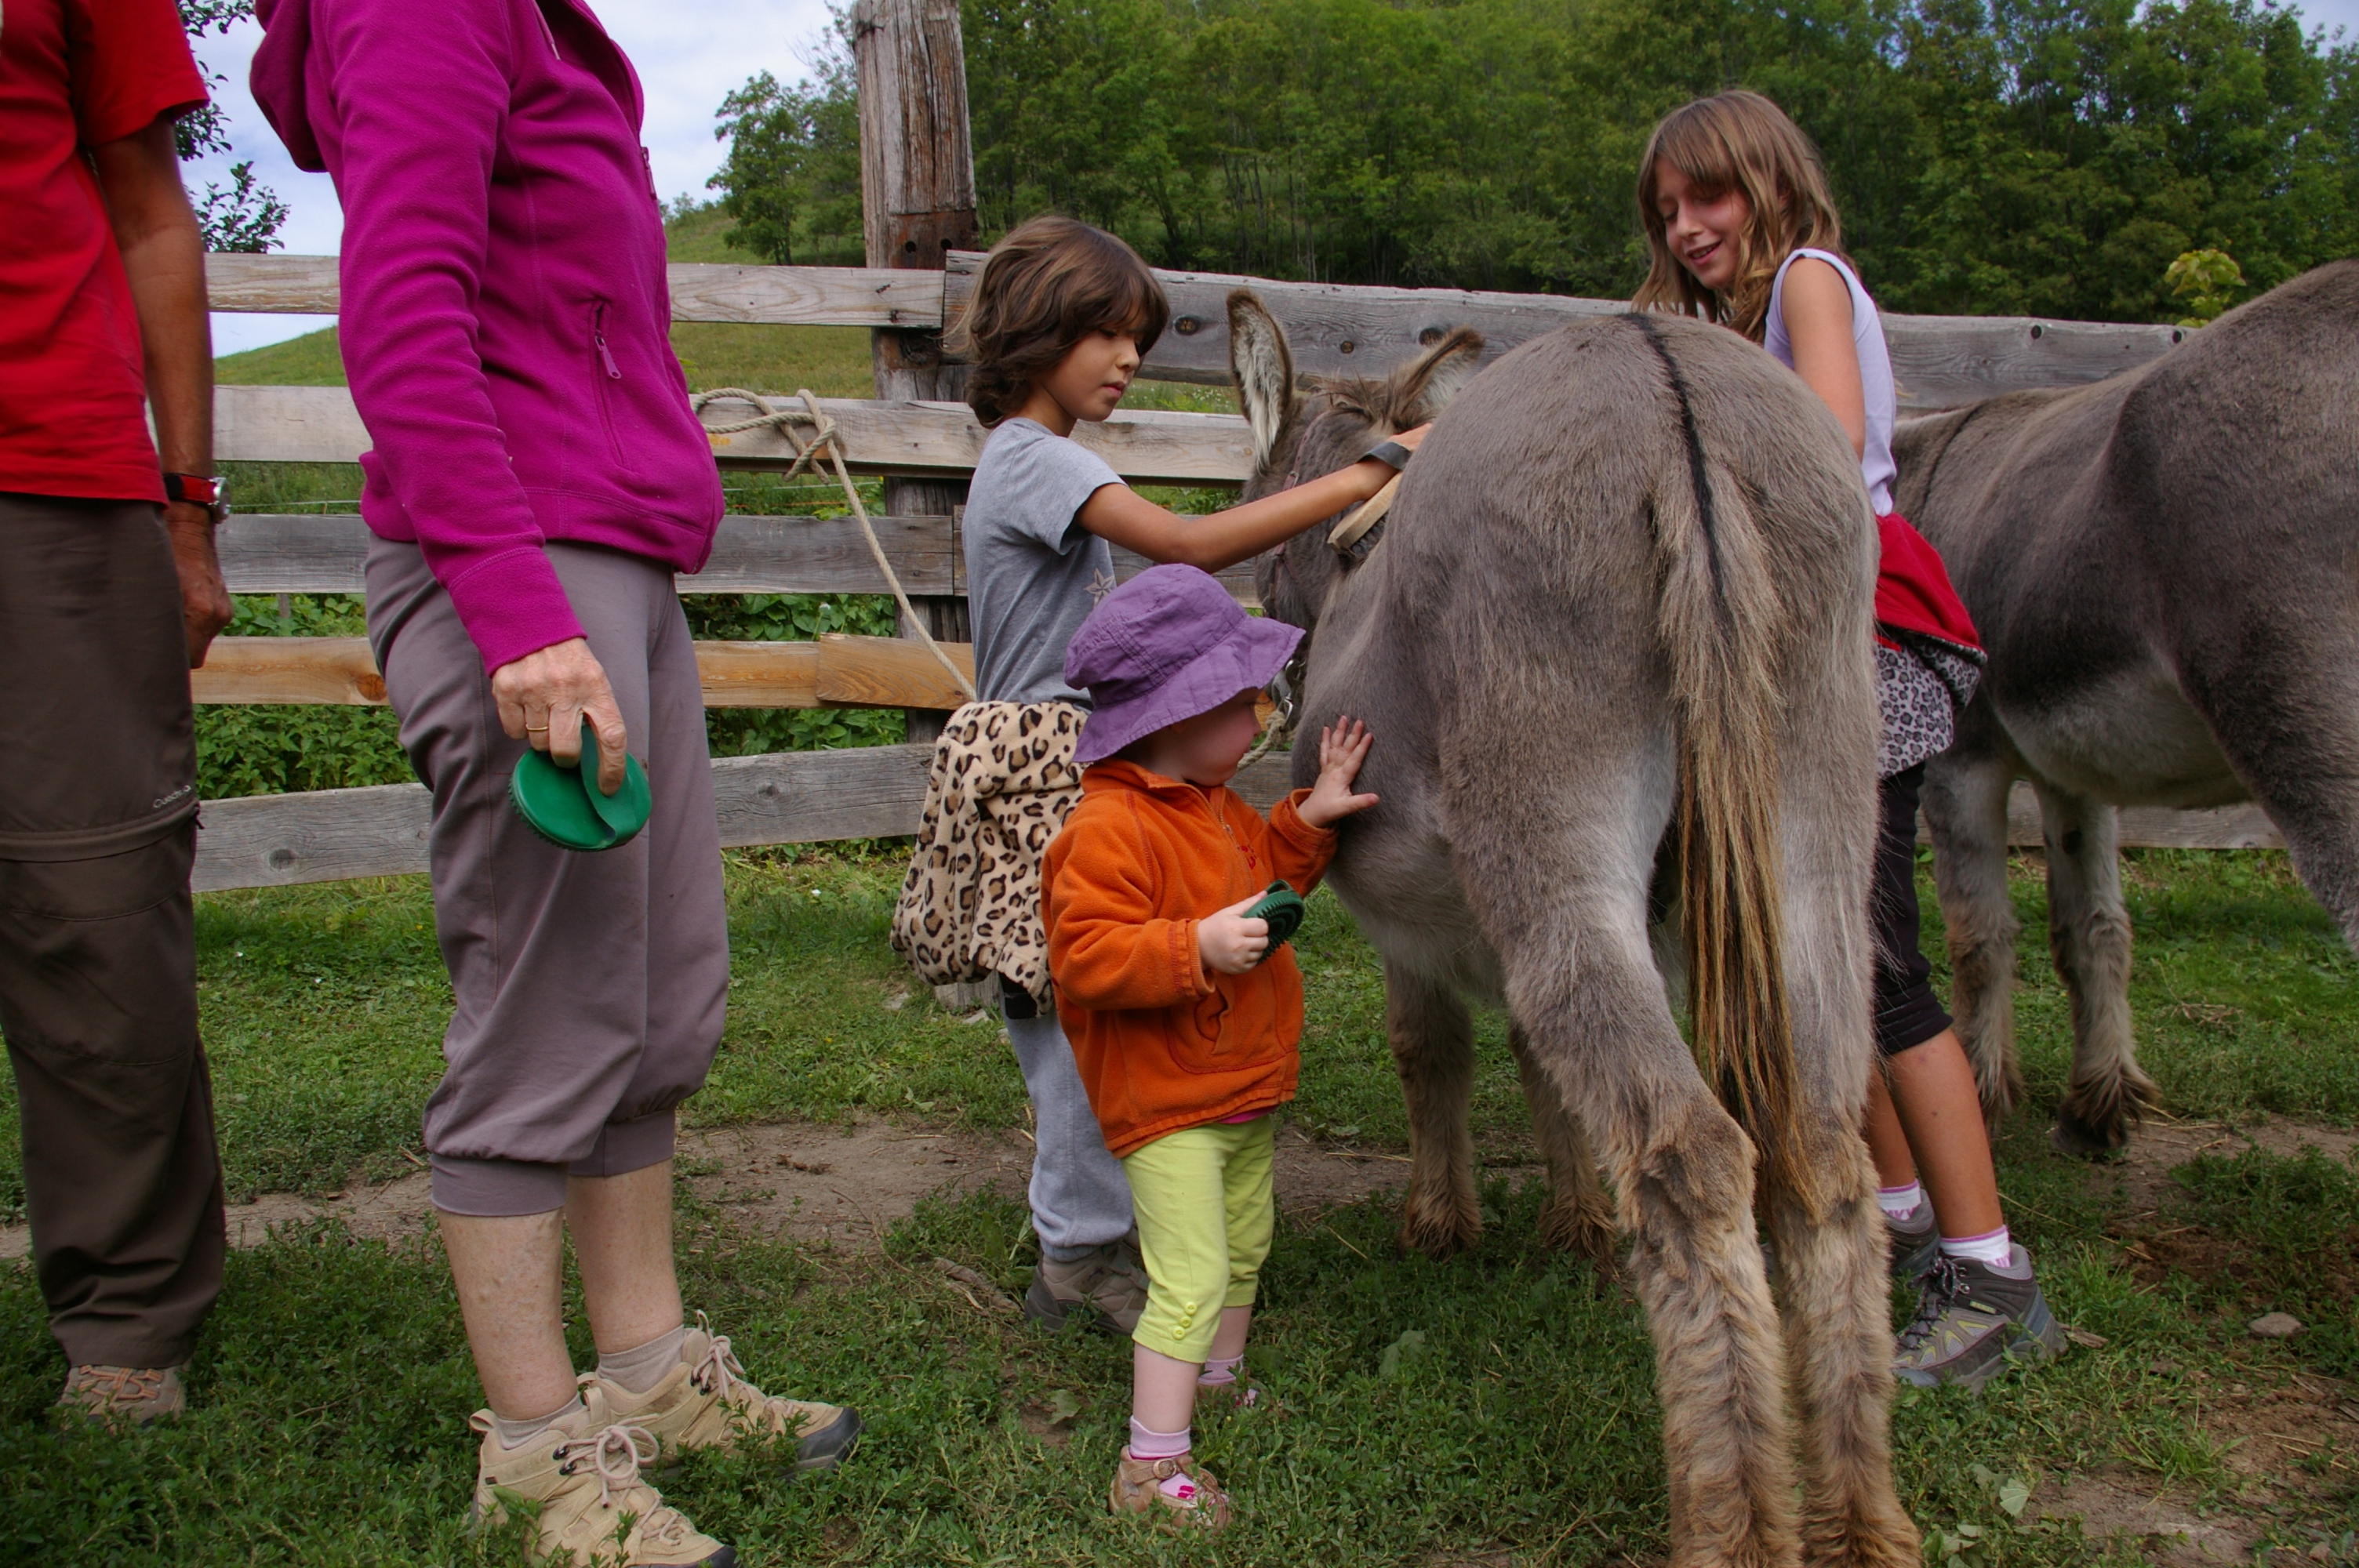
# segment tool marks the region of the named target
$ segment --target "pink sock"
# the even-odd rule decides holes
[[[1134,1418],[1130,1422],[1131,1439],[1127,1451],[1128,1456],[1136,1461],[1147,1462],[1184,1456],[1190,1451],[1191,1429],[1184,1428],[1174,1433],[1156,1433]],[[1190,1501],[1198,1491],[1195,1482],[1185,1473],[1177,1473],[1159,1481],[1158,1489],[1177,1501]]]
[[[1212,1357],[1207,1359],[1198,1379],[1200,1386],[1220,1386],[1236,1382],[1238,1369],[1245,1357],[1242,1352],[1238,1356],[1227,1357]]]
[[[1940,1251],[1947,1256],[1966,1258],[1995,1267],[2005,1267],[2011,1260],[2012,1247],[2008,1228],[2004,1226],[1983,1235],[1962,1238],[1942,1237],[1940,1241]]]

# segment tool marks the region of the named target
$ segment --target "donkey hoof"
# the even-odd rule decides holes
[[[1423,1215],[1412,1211],[1405,1215],[1398,1242],[1403,1251],[1419,1253],[1440,1263],[1474,1247],[1480,1241],[1483,1227],[1478,1217]]]
[[[1543,1249],[1587,1259],[1600,1274],[1610,1278],[1616,1270],[1617,1235],[1611,1222],[1570,1204],[1551,1206],[1543,1212],[1538,1225],[1538,1238]]]
[[[2108,1160],[2121,1157],[2127,1142],[2127,1122],[2121,1115],[2086,1120],[2068,1106],[2060,1108],[2056,1121],[2048,1133],[2051,1149],[2061,1155],[2088,1160]]]

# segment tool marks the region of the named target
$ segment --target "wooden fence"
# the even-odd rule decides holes
[[[679,321],[868,328],[872,332],[877,399],[824,401],[853,469],[885,480],[879,538],[921,622],[970,667],[958,506],[985,435],[956,396],[960,373],[941,337],[970,299],[980,261],[959,9],[944,0],[854,0],[846,21],[860,82],[864,267],[673,265],[669,273],[671,314]],[[1162,272],[1173,319],[1142,367],[1147,379],[1223,384],[1228,379],[1227,293],[1250,285],[1285,328],[1305,374],[1379,373],[1462,324],[1482,331],[1489,358],[1576,319],[1622,312],[1621,302],[1551,296],[1352,287]],[[423,870],[425,791],[404,785],[205,803],[195,881],[205,890]],[[1942,408],[2014,389],[2084,384],[2151,361],[2184,338],[2180,329],[2012,319],[1892,316],[1886,319],[1904,409]],[[907,834],[918,825],[926,744],[724,760],[713,763],[724,844],[744,845]],[[920,646],[897,638],[824,637],[814,643],[699,643],[705,702],[715,707],[902,707],[921,741],[959,694]],[[883,593],[887,586],[849,521],[750,515],[725,519],[707,568],[679,582],[683,592]],[[382,703],[385,688],[363,639],[221,639],[191,688],[201,702]],[[341,388],[240,386],[217,391],[215,455],[230,461],[352,463],[370,443],[349,394]],[[219,535],[228,585],[237,592],[360,592],[367,534],[353,516],[236,515]],[[1250,441],[1237,416],[1136,411],[1077,432],[1131,482],[1234,487],[1249,476]],[[207,277],[214,310],[335,314],[340,303],[336,257],[213,255]],[[2277,842],[2259,812],[2124,813],[2125,842],[2223,847]],[[712,437],[715,461],[725,469],[776,469],[792,460],[792,447],[775,429]],[[1286,759],[1271,758],[1242,783],[1248,796],[1266,804],[1282,786]],[[2010,817],[2017,842],[2039,842],[2036,809],[2019,790]],[[1231,593],[1252,601],[1250,568],[1224,574]],[[1117,551],[1119,576],[1146,563]]]

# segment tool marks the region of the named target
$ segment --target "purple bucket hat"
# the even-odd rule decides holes
[[[1276,677],[1304,634],[1299,628],[1248,615],[1213,578],[1192,566],[1163,565],[1147,569],[1113,591],[1094,609],[1071,638],[1063,667],[1068,683],[1089,689],[1094,705],[1078,740],[1075,762],[1082,766],[1103,760],[1154,731],[1219,707],[1243,691],[1265,687]]]

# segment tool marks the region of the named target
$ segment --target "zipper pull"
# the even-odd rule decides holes
[[[593,315],[593,341],[605,373],[611,379],[621,380],[621,373],[611,352],[603,327],[605,306],[601,303]]]

